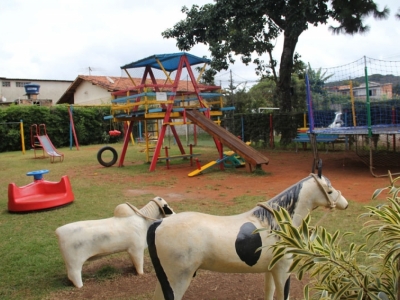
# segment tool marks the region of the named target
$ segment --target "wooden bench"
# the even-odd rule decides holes
[[[190,166],[194,165],[193,164],[193,158],[200,155],[199,153],[193,153],[193,147],[194,146],[190,145],[190,153],[188,154],[183,153],[176,155],[170,155],[168,149],[170,148],[166,147],[164,148],[165,150],[165,155],[163,156],[158,156],[157,160],[164,160],[166,161],[167,169],[169,169],[170,165],[170,160],[175,159],[190,159]]]
[[[191,154],[187,154],[171,155],[167,157],[165,156],[160,156],[159,155],[158,160],[165,160],[178,159],[182,158],[183,159],[191,158],[202,155],[199,153],[195,153]]]
[[[331,144],[333,148],[335,142],[339,141],[339,135],[335,134],[316,134],[316,142],[318,143]],[[298,152],[298,143],[302,143],[303,145],[303,150],[307,150],[307,143],[310,143],[310,138],[308,133],[302,132],[298,132],[298,136],[291,141],[295,142],[296,148],[296,152]]]

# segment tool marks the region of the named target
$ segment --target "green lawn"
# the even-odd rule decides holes
[[[147,176],[151,182],[152,173],[148,172],[149,164],[140,162],[145,158],[144,152],[127,150],[125,161],[131,166],[123,168],[112,167],[108,168],[101,167],[97,161],[96,154],[103,145],[82,146],[80,150],[64,148],[58,150],[66,155],[63,163],[50,163],[48,159],[33,159],[33,150],[28,150],[24,156],[21,152],[0,153],[0,175],[2,179],[0,186],[0,299],[42,299],[49,293],[69,288],[64,265],[58,246],[54,231],[59,226],[80,220],[107,218],[117,205],[133,199],[121,192],[125,189],[137,189],[144,188],[133,179],[139,176]],[[52,181],[59,181],[62,175],[68,175],[71,181],[76,201],[71,205],[58,209],[48,211],[22,214],[12,214],[8,212],[7,207],[8,198],[7,194],[8,184],[13,182],[18,186],[23,186],[32,182],[33,178],[24,175],[28,172],[41,169],[48,169],[50,173],[44,175],[45,180]],[[313,215],[313,221],[318,221],[321,217],[326,218],[323,222],[328,230],[354,231],[355,235],[350,240],[357,243],[364,241],[359,231],[362,221],[357,220],[355,216],[363,212],[363,205],[354,202],[346,212],[335,212],[325,216],[323,211],[316,211]],[[263,199],[242,196],[235,199],[235,206],[224,206],[217,202],[209,200],[206,213],[233,214],[242,212],[249,207],[249,203],[255,203]],[[153,197],[157,195],[140,195],[135,197],[135,206],[140,207],[148,203],[149,196]],[[195,150],[215,158],[215,148],[198,146]],[[185,210],[200,210],[197,202],[185,203]],[[169,180],[174,180],[173,171],[162,170]],[[174,210],[182,211],[180,205],[176,207],[174,202]],[[114,145],[120,154],[121,145]],[[157,184],[167,184],[166,180]],[[138,145],[129,147],[141,147]]]

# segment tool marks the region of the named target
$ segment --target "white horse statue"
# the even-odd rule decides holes
[[[277,300],[289,299],[289,275],[288,271],[292,261],[289,256],[282,259],[271,269],[267,270],[272,257],[272,250],[269,246],[273,245],[277,240],[268,230],[253,232],[260,228],[280,229],[271,211],[280,207],[284,208],[290,213],[294,225],[299,226],[308,213],[318,207],[337,208],[342,210],[347,208],[348,203],[338,190],[334,189],[328,179],[321,175],[321,169],[318,175],[312,174],[282,192],[270,200],[259,204],[249,211],[238,215],[228,216],[217,216],[194,212],[184,212],[156,222],[151,225],[147,233],[147,241],[151,258],[158,280],[154,296],[155,300],[180,300],[189,286],[198,269],[208,270],[227,273],[265,273],[265,292],[264,299],[273,300],[274,292]],[[262,250],[256,251],[261,246]]]

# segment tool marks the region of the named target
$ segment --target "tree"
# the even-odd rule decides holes
[[[276,96],[278,100],[281,113],[287,114],[286,121],[281,124],[287,124],[282,129],[281,144],[288,144],[296,133],[295,125],[291,126],[293,109],[291,87],[291,77],[293,69],[295,51],[299,36],[311,25],[316,26],[327,23],[328,19],[332,19],[338,22],[338,26],[331,26],[330,29],[337,34],[342,33],[351,34],[368,32],[369,27],[364,24],[364,18],[372,13],[375,18],[382,19],[388,16],[390,10],[386,7],[380,12],[376,3],[370,0],[321,0],[299,1],[275,0],[216,0],[214,4],[207,4],[201,7],[194,4],[190,10],[184,6],[181,11],[186,14],[186,19],[175,24],[173,28],[168,29],[161,34],[165,38],[175,38],[179,49],[183,51],[188,51],[195,45],[199,43],[208,45],[212,59],[211,67],[217,70],[228,69],[229,63],[234,63],[233,54],[241,55],[242,62],[246,64],[251,62],[255,63],[257,72],[263,72],[272,73],[277,79]],[[278,76],[275,70],[277,63],[272,56],[275,39],[281,34],[285,37],[281,56]],[[252,59],[253,52],[259,55],[269,53],[269,62],[265,63],[258,58]]]
[[[246,86],[240,85],[235,86],[231,85],[231,89],[228,94],[228,106],[234,106],[235,108],[235,113],[246,113],[251,112],[248,105],[249,101],[249,95],[247,91],[246,90]]]
[[[276,85],[275,81],[268,78],[265,78],[261,80],[249,90],[250,100],[249,106],[257,111],[259,107],[275,107],[274,102],[274,97],[275,93]]]
[[[400,84],[396,84],[393,88],[393,96],[400,96]]]
[[[310,63],[308,63],[308,73],[310,89],[313,94],[315,93],[319,94],[324,95],[328,92],[324,89],[325,83],[328,79],[332,77],[335,74],[326,75],[327,71],[323,72],[322,71],[320,67],[318,70],[313,70],[311,67]]]

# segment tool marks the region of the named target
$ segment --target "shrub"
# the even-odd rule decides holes
[[[30,133],[32,124],[45,124],[47,133],[55,147],[65,147],[70,145],[70,119],[68,111],[68,106],[60,105],[50,107],[38,106],[28,106],[12,105],[6,108],[0,109],[0,152],[11,151],[16,151],[21,149],[21,144],[20,131],[18,121],[23,120],[24,138],[26,150],[31,148],[31,138]],[[111,114],[109,107],[73,107],[73,120],[79,145],[100,144],[106,142],[112,143],[118,141],[119,137],[110,137],[105,140],[104,133],[108,134],[109,129],[116,129],[121,130],[122,124],[111,124],[111,121],[105,121],[103,116]]]
[[[283,209],[273,212],[281,228],[271,233],[281,238],[273,247],[274,258],[271,262],[270,269],[274,266],[279,259],[286,255],[293,256],[293,262],[290,268],[290,272],[295,273],[300,280],[306,272],[311,278],[310,283],[305,286],[303,299],[397,299],[397,283],[399,271],[398,266],[400,254],[400,200],[398,196],[400,189],[395,184],[400,178],[393,179],[389,172],[390,186],[375,191],[372,198],[376,199],[384,190],[388,190],[387,203],[375,207],[366,205],[367,212],[360,215],[361,218],[368,218],[362,229],[366,231],[365,237],[366,243],[358,245],[352,242],[347,250],[343,250],[340,245],[341,238],[351,233],[342,234],[338,231],[332,234],[321,226],[314,227],[310,225],[310,215],[305,219],[300,227],[294,227],[287,211]],[[368,265],[360,263],[362,256],[366,256]],[[378,238],[371,245],[367,243],[373,236]]]

